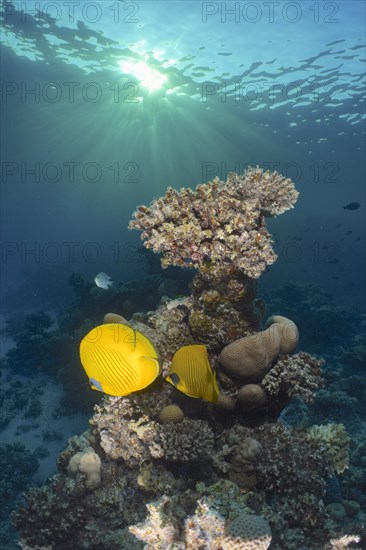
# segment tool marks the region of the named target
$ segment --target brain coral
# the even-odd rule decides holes
[[[229,522],[226,530],[226,534],[221,541],[222,550],[267,550],[272,540],[272,536],[270,527],[268,523],[263,517],[245,513],[239,515]]]
[[[134,214],[134,220],[130,222],[129,228],[141,230],[145,247],[163,255],[161,263],[164,268],[171,265],[201,269],[209,267],[213,273],[225,273],[234,269],[253,278],[258,278],[268,265],[272,264],[277,258],[271,245],[271,237],[265,226],[265,217],[277,215],[293,207],[298,195],[291,180],[275,172],[265,171],[258,167],[249,169],[242,175],[231,173],[225,182],[218,179],[198,186],[195,191],[183,188],[179,191],[169,187],[164,197],[153,201],[150,206],[140,206]]]
[[[168,405],[162,408],[162,409],[159,414],[159,420],[162,422],[181,422],[184,418],[184,414],[182,410],[178,405],[172,404],[173,405]]]

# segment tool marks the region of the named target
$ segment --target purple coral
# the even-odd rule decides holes
[[[293,207],[298,195],[291,180],[275,172],[265,171],[258,167],[249,169],[242,175],[231,173],[225,182],[216,178],[211,182],[197,186],[195,191],[185,187],[178,191],[169,187],[164,197],[153,201],[149,206],[140,206],[134,214],[135,219],[130,222],[129,228],[143,231],[141,237],[146,248],[151,248],[154,252],[164,254],[161,261],[163,268],[171,265],[196,268],[202,271],[208,270],[218,275],[235,270],[257,279],[268,265],[272,264],[277,257],[271,245],[271,236],[266,228],[265,217],[278,215]]]

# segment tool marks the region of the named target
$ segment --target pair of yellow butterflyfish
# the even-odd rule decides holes
[[[149,339],[138,331],[125,324],[119,323],[106,323],[92,329],[82,340],[80,346],[80,360],[88,376],[91,388],[115,396],[124,396],[143,389],[150,385],[160,373],[160,366],[157,352]],[[204,345],[197,344],[180,347],[173,357],[169,373],[166,380],[180,391],[191,397],[204,399],[211,402],[218,402],[219,391],[216,379],[216,374],[211,367],[208,357],[207,350]]]

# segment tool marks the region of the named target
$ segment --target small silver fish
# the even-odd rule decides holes
[[[109,287],[113,285],[113,281],[111,279],[109,275],[108,275],[104,272],[100,272],[95,276],[94,281],[96,285],[100,288],[107,290]]]

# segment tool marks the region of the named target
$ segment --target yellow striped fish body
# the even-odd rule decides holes
[[[88,376],[92,388],[114,396],[124,396],[147,387],[156,379],[160,370],[157,353],[149,339],[139,332],[126,325],[118,323],[108,323],[93,328],[82,340],[80,346],[80,360]]]
[[[216,373],[212,371],[209,361],[206,347],[203,345],[189,345],[181,348],[174,354],[169,374],[165,379],[180,391],[189,396],[195,398],[200,398],[214,403],[218,402],[219,390],[216,379]]]

